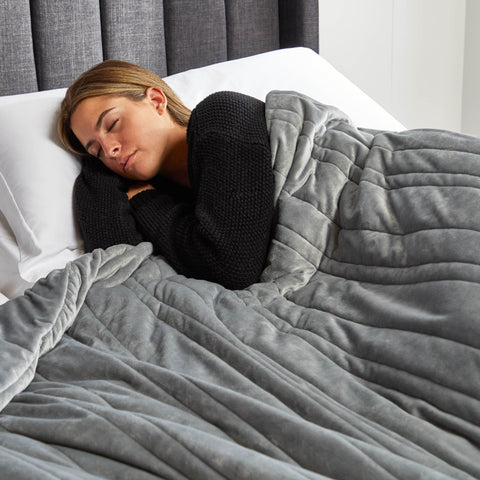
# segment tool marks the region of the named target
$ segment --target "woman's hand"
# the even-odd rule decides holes
[[[127,196],[129,200],[139,193],[144,192],[142,191],[151,190],[155,188],[150,184],[145,182],[139,182],[141,183],[136,183],[130,186],[127,192]]]

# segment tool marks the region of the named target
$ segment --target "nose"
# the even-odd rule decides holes
[[[106,156],[110,158],[115,158],[120,156],[121,148],[120,143],[115,139],[110,138],[108,139],[104,139],[102,143],[102,148],[105,153]]]

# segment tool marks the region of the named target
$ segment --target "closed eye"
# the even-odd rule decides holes
[[[111,131],[117,123],[119,119],[115,119],[112,124],[108,127],[107,132],[107,133]],[[97,158],[100,158],[101,150],[102,150],[100,146],[99,148],[96,155]]]

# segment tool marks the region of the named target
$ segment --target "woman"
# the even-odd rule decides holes
[[[136,65],[118,61],[105,61],[82,74],[68,90],[62,104],[58,127],[60,137],[67,148],[84,156],[81,173],[75,184],[74,195],[75,213],[87,251],[121,243],[136,244],[142,241],[152,241],[155,253],[162,255],[181,274],[217,282],[228,288],[241,289],[257,281],[263,269],[270,240],[270,232],[273,214],[273,178],[271,154],[262,101],[232,92],[220,92],[207,97],[190,113],[173,92],[158,76]]]

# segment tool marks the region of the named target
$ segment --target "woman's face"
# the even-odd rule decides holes
[[[167,104],[165,96],[161,90],[154,88],[149,88],[143,101],[134,101],[125,97],[108,95],[93,97],[83,100],[74,112],[71,118],[71,128],[73,132],[89,154],[99,158],[109,169],[122,176],[133,180],[148,181],[158,174],[171,148],[171,132],[175,125],[166,108]]]

